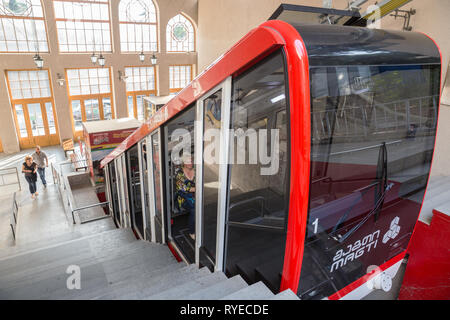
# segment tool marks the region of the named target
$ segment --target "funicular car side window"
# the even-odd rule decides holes
[[[285,90],[285,79],[283,55],[279,51],[233,80],[231,119],[232,136],[230,142],[231,161],[230,170],[230,184],[227,224],[226,271],[230,276],[239,273],[250,282],[257,282],[256,272],[264,278],[274,292],[279,289],[283,264],[284,251],[286,232],[285,228],[287,191],[286,186],[287,159],[286,118],[281,116],[286,114],[287,100]]]
[[[310,69],[311,83],[311,179],[307,236],[298,293],[302,299],[314,299],[323,298],[343,288],[367,273],[370,266],[378,266],[385,262],[378,257],[391,258],[405,250],[420,209],[420,202],[413,199],[421,199],[427,183],[435,137],[439,94],[439,66],[408,65],[404,66],[369,66],[315,67]],[[391,239],[383,237],[394,222],[401,234]],[[381,253],[367,254],[370,250]]]

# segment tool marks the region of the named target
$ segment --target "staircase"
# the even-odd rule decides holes
[[[19,251],[0,251],[0,299],[143,299],[200,300],[204,299],[213,300],[224,299],[228,300],[283,299],[299,299],[292,291],[288,290],[275,295],[261,281],[249,286],[239,275],[228,278],[221,272],[211,272],[205,267],[200,269],[195,265],[187,265],[176,261],[167,246],[136,240],[130,229],[114,229],[73,239],[62,238],[35,244],[29,249],[23,248]],[[67,283],[71,284],[76,275],[69,266],[79,267],[80,289],[68,289]]]
[[[421,210],[419,219],[411,239],[408,249],[409,257],[399,295],[399,300],[447,300],[450,296],[450,288],[449,284],[450,276],[450,251],[449,247],[450,237],[450,177],[440,176],[432,177],[430,180]]]

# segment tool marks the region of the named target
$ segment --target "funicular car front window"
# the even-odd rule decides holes
[[[421,205],[413,200],[423,195],[430,168],[436,130],[439,93],[439,66],[431,65],[367,66],[315,67],[310,69],[311,81],[311,179],[307,237],[298,294],[304,299],[314,299],[326,297],[366,274],[368,265],[381,265],[388,258],[405,250]],[[383,247],[381,230],[398,218],[405,224],[402,230],[404,234],[395,246]],[[360,239],[373,240],[372,250],[381,250],[379,254],[365,255]],[[340,261],[344,254],[348,254],[350,258]]]

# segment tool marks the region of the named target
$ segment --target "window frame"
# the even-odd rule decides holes
[[[17,16],[13,15],[0,15],[0,21],[3,19],[12,19],[23,20],[24,25],[25,23],[26,20],[36,20],[43,21],[45,34],[45,41],[47,46],[47,50],[43,51],[39,49],[39,43],[37,50],[20,51],[11,51],[7,50],[5,51],[1,50],[0,53],[26,54],[38,52],[50,53],[50,49],[49,42],[48,32],[45,14],[42,0],[40,0],[40,4],[42,12],[42,17]],[[18,49],[19,48],[18,43],[17,34],[15,26],[13,25],[14,32],[15,36],[15,41]],[[24,27],[26,40],[28,47],[31,40],[28,39],[28,34],[26,28]],[[5,33],[5,29],[2,22],[0,22],[0,29],[1,27],[4,35]],[[8,48],[7,41],[6,39],[4,40],[6,48]],[[43,42],[36,39],[37,42]]]
[[[80,105],[82,118],[82,122],[86,122],[86,109],[84,101],[91,99],[97,99],[99,104],[99,108],[100,120],[104,120],[104,107],[103,102],[104,98],[109,98],[110,100],[112,119],[116,119],[116,114],[113,97],[112,82],[112,72],[110,67],[105,67],[108,69],[109,79],[110,92],[108,93],[81,94],[77,95],[71,95],[70,91],[68,75],[68,70],[98,69],[103,69],[100,67],[86,67],[84,68],[66,68],[65,70],[66,88],[68,97],[68,101],[71,114],[71,118],[72,130],[74,137],[81,138],[83,134],[83,130],[76,130],[75,126],[75,122],[73,114],[73,110],[72,105],[73,101],[80,101]]]
[[[111,7],[110,0],[52,0],[55,25],[56,27],[56,35],[59,53],[66,54],[84,54],[92,52],[103,52],[112,53],[114,50],[113,45],[112,26]],[[56,13],[55,2],[59,2],[86,3],[93,4],[97,3],[102,4],[108,4],[108,20],[85,19],[65,18],[56,18]],[[59,31],[64,31],[66,35],[67,43],[67,48],[71,45],[79,46],[77,39],[76,43],[69,44],[68,37],[67,29],[66,24],[64,29],[58,29],[58,22],[65,22],[63,23],[72,22],[83,22],[83,34],[86,46],[93,45],[93,50],[88,50],[86,47],[86,51],[61,50],[61,43],[59,35]],[[102,44],[94,44],[96,43],[89,44],[87,43],[86,34],[86,30],[84,23],[107,23],[109,27],[109,42],[110,49],[109,51],[103,50],[105,45],[103,34],[103,28],[101,31]],[[92,28],[93,34],[94,40],[95,38],[94,27]],[[75,31],[75,38],[77,38],[77,33]],[[101,48],[99,51],[97,48],[99,45]]]
[[[171,67],[190,67],[190,80],[186,83],[185,87],[186,86],[193,80],[194,74],[194,70],[193,72],[194,66],[193,64],[176,64],[174,65],[169,65],[169,93],[171,94],[176,93],[185,88],[183,87],[171,87],[171,83],[176,80],[173,80],[172,78]]]
[[[49,143],[51,144],[59,142],[59,128],[54,99],[54,95],[52,86],[50,70],[46,68],[41,70],[31,69],[9,69],[5,70],[5,78],[9,95],[9,99],[14,117],[14,122],[19,143],[23,147],[34,147],[33,138],[45,137],[49,138]],[[47,71],[50,96],[46,97],[37,97],[13,99],[8,72],[20,72],[23,71]],[[32,129],[30,126],[30,121],[28,109],[28,104],[35,104],[40,104],[42,118],[45,130],[45,135],[34,136],[32,133]],[[16,110],[16,105],[21,105],[27,133],[27,137],[22,137]],[[55,133],[50,133],[49,121],[47,115],[47,110],[46,103],[51,103],[55,130]],[[40,143],[41,145],[45,145],[44,143]]]
[[[170,18],[166,26],[166,52],[169,53],[177,53],[196,52],[196,41],[197,39],[196,34],[196,30],[195,25],[192,20],[186,15],[182,13],[180,13],[174,16],[175,17]],[[177,41],[173,39],[172,29],[175,24],[178,22],[175,22],[173,26],[168,26],[170,22],[178,16],[180,16],[184,18],[188,22],[189,22],[193,30],[193,40],[192,38],[193,46],[193,50],[189,50],[190,44],[189,29],[188,31],[188,35],[186,40],[184,40],[182,45],[183,47],[185,46],[184,41],[188,42],[187,43],[188,51],[184,50],[180,51],[171,49],[174,47],[174,42],[178,42]],[[170,51],[169,48],[169,38],[170,40]],[[168,27],[172,28],[168,30],[170,28]]]
[[[137,53],[142,52],[146,53],[159,52],[160,48],[159,23],[159,16],[158,7],[153,0],[146,0],[151,2],[154,7],[155,11],[155,22],[142,22],[126,21],[122,21],[119,14],[118,18],[119,30],[119,45],[121,53]],[[155,50],[151,50],[152,43],[149,42],[150,49],[145,51],[142,44],[141,50],[137,49],[138,42],[135,35],[135,42],[136,50],[130,50],[128,49],[130,41],[123,41],[122,43],[121,31],[121,25],[133,25],[136,31],[136,25],[148,25],[151,30],[151,26],[155,26],[155,30],[156,48]],[[120,6],[123,1],[130,1],[128,0],[120,0],[118,4],[117,4],[120,11]],[[126,44],[128,50],[122,50],[122,44]],[[128,34],[126,39],[128,40]],[[149,33],[150,36],[150,30]]]
[[[156,67],[153,65],[147,65],[139,66],[133,65],[135,66],[125,66],[124,69],[125,74],[126,74],[125,70],[128,68],[142,68],[140,67],[149,68],[153,68],[154,80],[154,89],[150,90],[134,90],[130,91],[126,89],[127,111],[128,117],[133,117],[138,120],[137,100],[137,96],[143,95],[145,96],[149,96],[153,94],[156,96],[158,91],[157,86],[157,80],[158,80],[156,71]],[[133,115],[129,115],[128,97],[132,96],[133,102]],[[144,111],[144,119],[145,117],[145,109]],[[145,108],[144,104],[142,108]]]

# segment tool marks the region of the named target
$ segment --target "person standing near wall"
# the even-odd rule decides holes
[[[41,180],[45,188],[46,188],[47,183],[45,177],[45,168],[48,167],[48,158],[45,152],[41,150],[40,146],[36,146],[36,150],[34,154],[33,152],[32,158],[33,156],[34,161],[37,165],[38,169],[37,170],[39,174]]]
[[[30,198],[35,199],[38,194],[36,185],[37,177],[37,173],[36,173],[38,168],[37,164],[34,162],[32,156],[29,155],[25,157],[25,161],[22,165],[22,171],[25,175],[25,178],[29,185],[29,189],[32,196]]]

